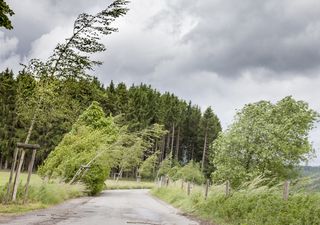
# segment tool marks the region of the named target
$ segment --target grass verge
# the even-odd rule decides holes
[[[169,203],[185,212],[203,219],[209,220],[216,224],[225,225],[320,225],[320,193],[298,193],[291,195],[288,201],[282,200],[281,190],[264,187],[250,189],[246,189],[233,192],[231,196],[226,197],[223,190],[224,186],[212,186],[207,200],[204,199],[203,190],[200,188],[195,188],[189,197],[186,192],[177,187],[161,188],[154,188],[151,192],[153,195]]]
[[[144,181],[145,182],[140,182],[129,180],[119,180],[118,182],[114,180],[108,180],[104,183],[106,184],[106,188],[107,190],[122,189],[151,189],[155,187],[155,186],[154,182],[150,182]]]
[[[18,188],[17,197],[17,201],[13,204],[14,203],[6,204],[0,204],[0,213],[21,213],[37,209],[41,209],[57,204],[61,203],[66,200],[83,196],[85,195],[85,187],[80,184],[71,185],[60,182],[55,180],[48,182],[44,182],[40,177],[35,174],[32,175],[28,194],[28,204],[21,204],[24,196],[24,186],[27,176],[27,174],[22,173],[20,182]],[[5,196],[7,189],[7,183],[9,176],[9,172],[1,171],[0,174],[1,177],[0,182],[0,199],[1,203],[4,202]]]

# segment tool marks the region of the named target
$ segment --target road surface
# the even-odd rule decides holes
[[[179,214],[178,210],[163,202],[152,197],[148,192],[148,190],[114,190],[110,191],[105,191],[98,197],[74,199],[63,204],[48,209],[31,212],[21,216],[9,217],[0,217],[0,224],[13,225],[142,225],[199,225],[199,223],[191,220]]]

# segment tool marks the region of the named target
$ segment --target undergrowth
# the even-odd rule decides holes
[[[86,191],[83,185],[79,184],[71,185],[63,183],[57,182],[42,182],[44,183],[30,185],[28,195],[28,199],[26,204],[23,204],[23,202],[25,187],[21,182],[18,187],[17,198],[16,202],[7,204],[4,204],[5,200],[5,194],[7,190],[7,185],[0,186],[0,202],[1,200],[0,209],[0,213],[19,213],[28,211],[36,209],[45,208],[49,206],[61,203],[66,200],[86,195]]]
[[[219,224],[236,225],[320,225],[320,192],[315,192],[305,193],[302,192],[290,194],[288,201],[283,200],[281,188],[275,187],[271,188],[264,186],[258,188],[248,187],[232,192],[230,196],[226,197],[224,191],[225,186],[211,186],[207,200],[204,199],[203,189],[198,187],[193,189],[189,197],[185,191],[176,186],[165,188],[156,188],[152,190],[152,194],[177,207],[188,213],[193,214],[202,218],[207,219]]]

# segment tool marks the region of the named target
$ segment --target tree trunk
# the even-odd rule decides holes
[[[205,161],[206,155],[207,141],[207,130],[206,128],[205,135],[203,150],[202,161],[201,170],[203,173]]]
[[[171,152],[173,155],[174,142],[175,128],[175,126],[173,122],[172,128],[172,132],[171,147]]]
[[[120,177],[122,178],[123,168],[121,168],[119,173],[118,174],[116,181],[117,183]]]
[[[4,168],[5,170],[8,169],[8,159],[7,157],[5,161]]]
[[[0,156],[0,169],[2,169],[3,163],[3,156]]]
[[[180,127],[178,127],[177,137],[176,142],[176,149],[175,158],[178,162],[179,158],[179,146],[180,142],[179,144],[180,140]]]
[[[19,149],[17,148],[15,148],[13,158],[13,162],[12,162],[10,174],[8,183],[6,196],[5,199],[5,203],[7,203],[9,201],[10,197],[10,190],[13,177],[15,169],[16,169],[16,164],[17,158],[19,151]]]
[[[165,136],[163,136],[162,141],[161,145],[162,143],[161,149],[161,156],[159,157],[160,159],[159,163],[163,161],[165,157]]]
[[[166,146],[165,157],[166,159],[167,153],[169,153],[170,149],[170,133],[168,133],[167,135]]]
[[[194,144],[192,145],[191,154],[191,160],[194,160]]]

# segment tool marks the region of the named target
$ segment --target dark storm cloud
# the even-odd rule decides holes
[[[48,33],[57,26],[64,26],[66,22],[73,21],[79,13],[98,10],[107,5],[111,1],[96,0],[94,6],[88,7],[88,0],[70,0],[66,1],[56,0],[44,0],[46,1],[26,0],[21,1],[13,0],[6,0],[15,13],[15,14],[12,18],[14,29],[9,31],[5,30],[5,34],[9,37],[15,37],[19,39],[19,42],[17,48],[17,52],[22,55],[27,55],[31,48],[32,41],[33,42],[44,34]],[[51,49],[46,50],[50,51]]]
[[[197,20],[197,25],[180,41],[191,44],[193,55],[185,65],[191,69],[215,72],[224,75],[237,75],[247,70],[260,68],[271,71],[280,75],[284,73],[304,73],[319,69],[320,51],[320,2],[315,0],[299,1],[285,1],[271,0],[267,1],[247,0],[240,1],[222,0],[211,0],[187,1],[177,0],[168,2],[168,6],[150,21],[152,29],[156,29],[165,19],[167,24],[177,24],[186,15],[193,17]]]

